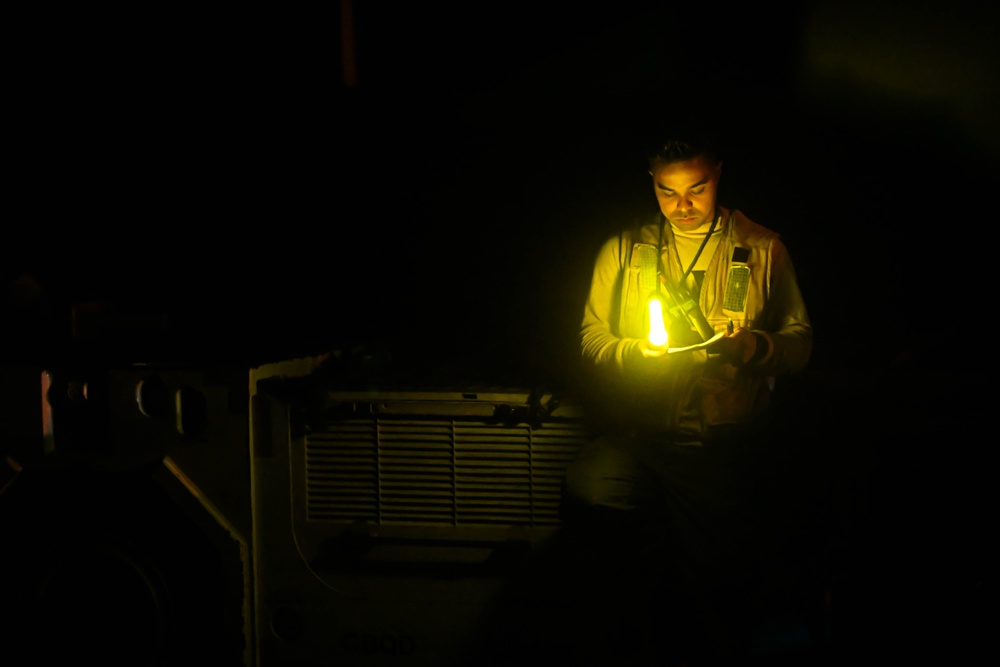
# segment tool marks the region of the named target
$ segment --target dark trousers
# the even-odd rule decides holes
[[[665,436],[608,434],[585,446],[566,473],[563,502],[565,540],[574,544],[590,596],[592,613],[607,620],[612,635],[623,632],[649,653],[708,663],[737,662],[749,653],[754,630],[780,570],[783,507],[780,495],[781,479],[773,458],[780,454],[763,430],[730,429],[698,445],[676,444]]]

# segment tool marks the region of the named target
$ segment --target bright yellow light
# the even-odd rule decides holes
[[[662,309],[662,305],[659,299],[654,299],[649,300],[649,330],[648,339],[650,343],[656,346],[665,346],[668,338],[664,323]]]

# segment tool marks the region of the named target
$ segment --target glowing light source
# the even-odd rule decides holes
[[[664,323],[661,300],[654,298],[649,301],[649,330],[648,339],[650,343],[656,346],[665,346],[668,338]]]

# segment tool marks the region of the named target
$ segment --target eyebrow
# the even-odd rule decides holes
[[[699,187],[708,183],[709,178],[704,178],[699,181],[688,187],[689,190]],[[660,189],[667,191],[674,192],[673,189],[665,186],[661,183],[657,182],[656,186]]]

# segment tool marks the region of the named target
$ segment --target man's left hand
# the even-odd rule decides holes
[[[747,364],[753,357],[756,351],[757,343],[757,338],[750,329],[738,328],[734,332],[723,337],[707,348],[709,353],[719,355],[723,361],[738,367]]]

